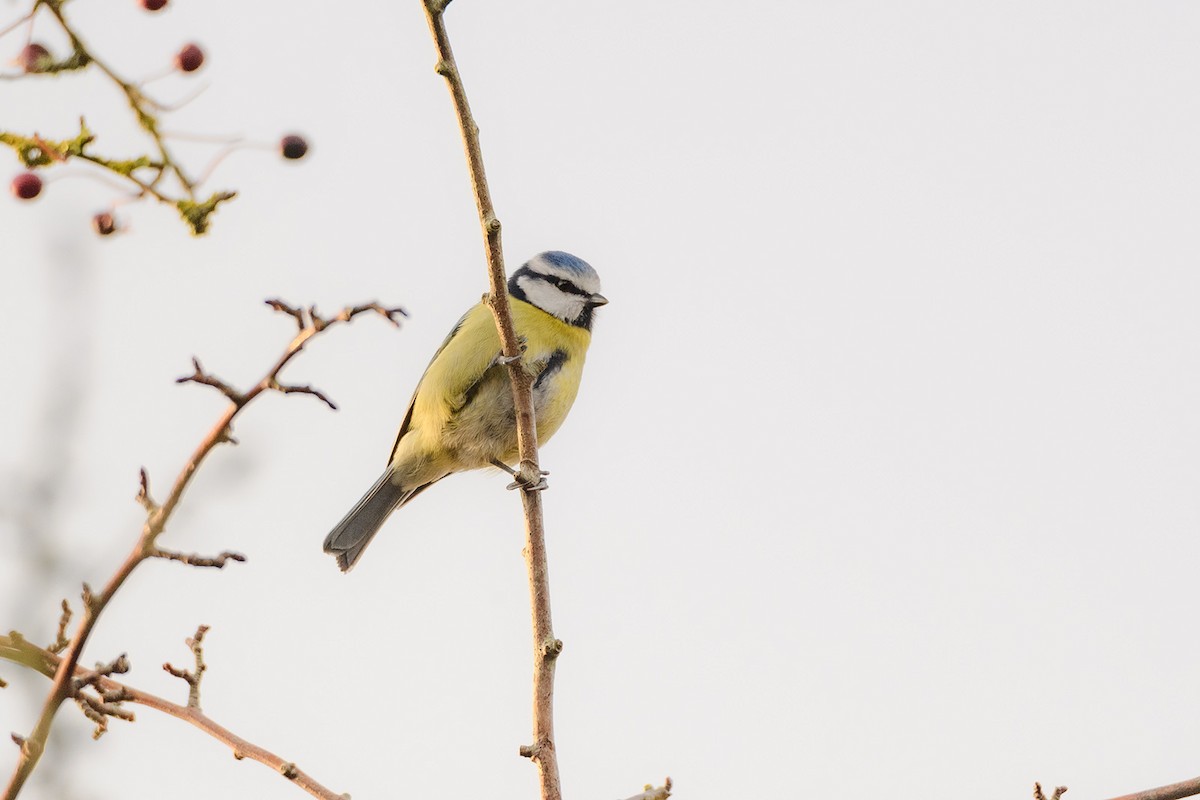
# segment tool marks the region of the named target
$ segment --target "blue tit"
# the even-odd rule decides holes
[[[389,515],[435,483],[454,473],[493,466],[512,472],[507,465],[518,460],[514,404],[510,381],[492,311],[481,301],[459,320],[429,363],[411,399],[383,475],[326,537],[323,550],[334,555],[343,572],[352,568]],[[520,362],[534,378],[533,396],[538,444],[543,445],[560,428],[576,397],[590,340],[595,309],[608,301],[600,292],[600,279],[591,265],[566,252],[548,251],[536,256],[511,275],[507,285],[515,329],[524,346]]]

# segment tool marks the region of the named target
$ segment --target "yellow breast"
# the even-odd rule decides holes
[[[490,309],[480,303],[464,315],[431,362],[419,384],[392,453],[391,463],[404,485],[422,484],[451,472],[488,466],[492,458],[511,464],[517,459],[514,412],[508,370],[495,362],[500,353],[500,341]],[[535,377],[534,402],[539,444],[544,444],[560,427],[576,398],[590,337],[588,330],[567,324],[527,302],[510,298],[515,329],[523,342],[522,364]]]

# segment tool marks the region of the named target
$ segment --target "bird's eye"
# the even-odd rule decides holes
[[[556,278],[554,282],[555,286],[560,289],[566,289],[570,286],[570,282],[565,279],[560,278]]]

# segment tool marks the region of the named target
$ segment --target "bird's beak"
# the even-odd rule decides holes
[[[594,306],[592,307],[603,306],[609,302],[606,297],[598,293],[595,293],[589,296],[588,301],[589,305]]]

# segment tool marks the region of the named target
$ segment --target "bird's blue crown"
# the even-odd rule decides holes
[[[592,266],[583,260],[569,253],[562,251],[546,251],[533,257],[526,265],[538,272],[538,262],[542,262],[547,265],[581,278],[587,278],[598,279],[598,275]]]

